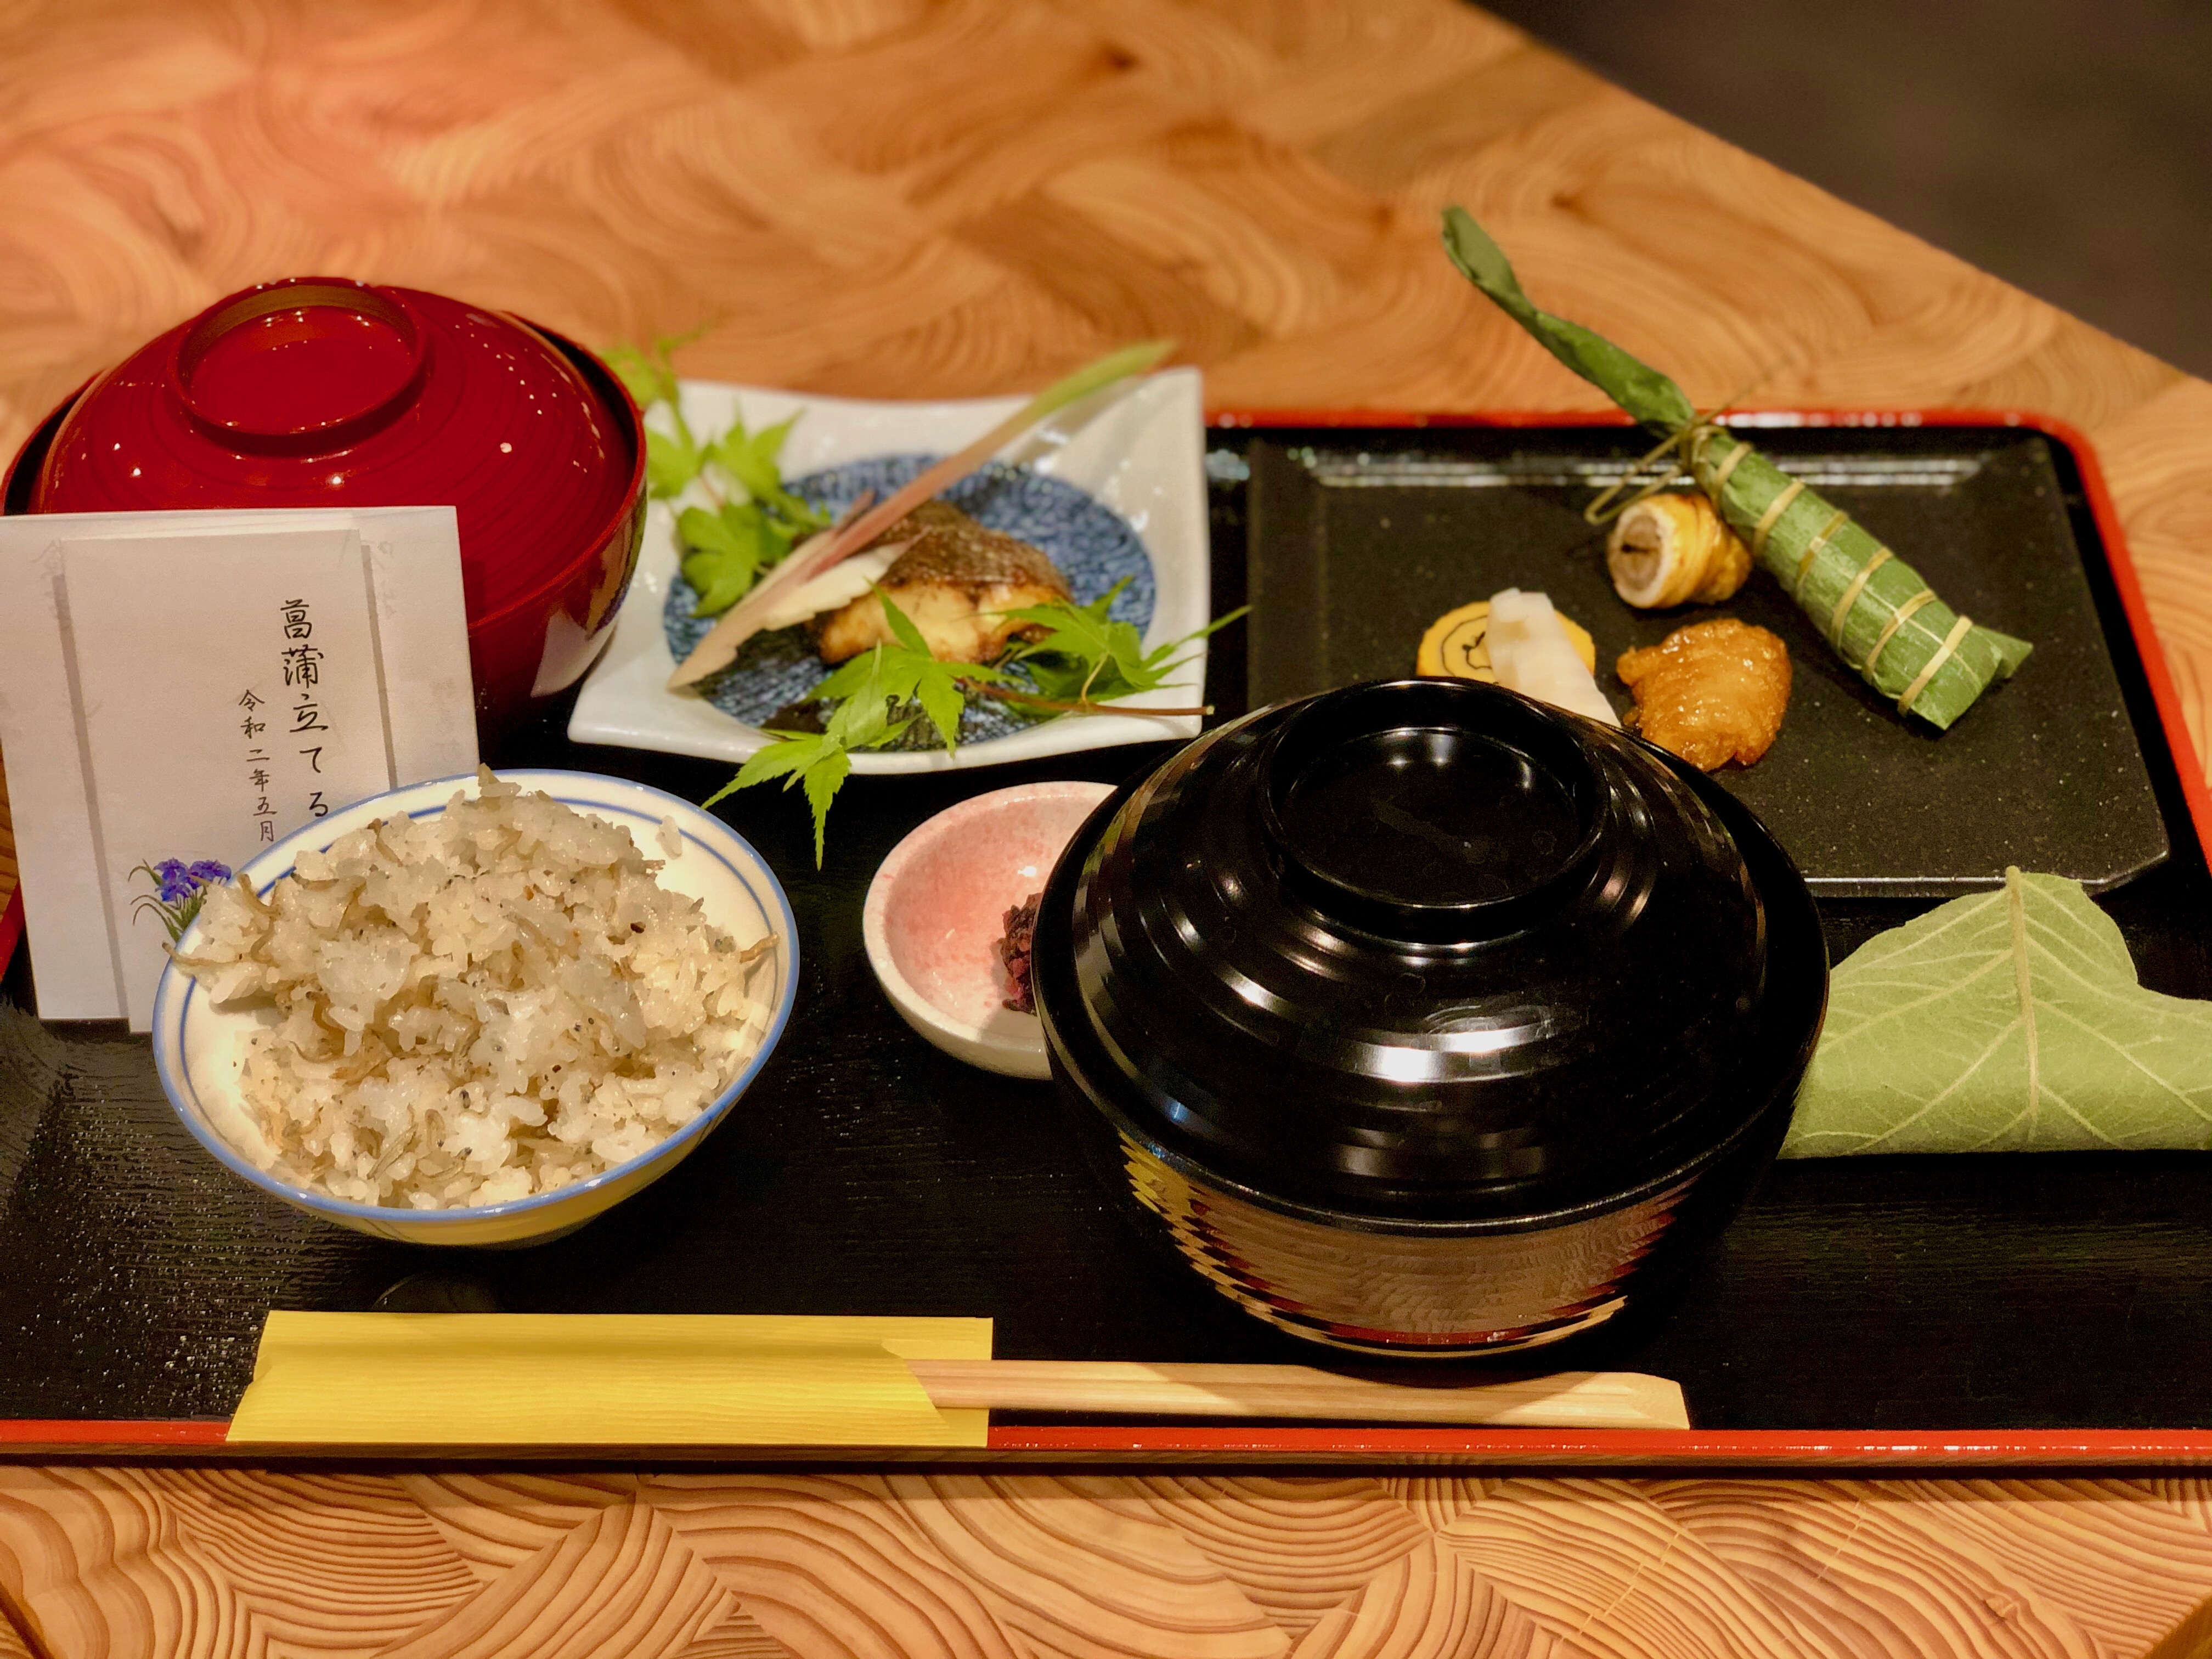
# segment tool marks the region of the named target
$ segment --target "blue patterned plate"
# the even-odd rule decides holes
[[[1140,628],[1149,647],[1187,635],[1206,625],[1209,595],[1200,392],[1196,371],[1176,369],[1065,411],[1030,439],[947,492],[947,498],[988,526],[1029,539],[1054,560],[1079,602],[1093,600],[1126,581],[1111,614]],[[569,724],[571,738],[741,761],[768,742],[760,726],[829,673],[799,628],[755,636],[729,670],[685,692],[666,690],[667,675],[712,624],[692,615],[696,596],[682,577],[670,504],[657,502],[649,514],[639,566],[608,653],[588,678]],[[737,411],[754,428],[804,411],[785,447],[784,468],[796,491],[834,511],[872,489],[879,498],[1019,406],[1015,398],[933,404],[878,404],[687,382],[684,410],[695,431],[723,429]],[[1194,716],[1120,715],[1029,720],[997,703],[972,701],[956,753],[934,745],[855,756],[856,772],[884,773],[989,764],[1110,744],[1194,736]],[[1131,702],[1168,708],[1198,702],[1205,669],[1202,642],[1175,684]]]
[[[1067,580],[1076,602],[1088,605],[1125,583],[1109,615],[1145,629],[1152,620],[1155,597],[1154,574],[1140,539],[1126,520],[1062,480],[994,462],[945,493],[945,498],[988,527],[1015,536],[1043,550]],[[801,699],[830,672],[816,653],[803,627],[755,635],[728,669],[702,683],[699,690],[714,706],[750,726],[768,726],[777,711]],[[869,491],[881,501],[910,481],[938,457],[902,455],[850,463],[791,481],[793,492],[837,515]],[[679,662],[705,637],[715,619],[694,615],[697,593],[678,571],[670,586],[661,619],[672,656]],[[1003,737],[1036,724],[1006,704],[972,698],[960,727],[963,744]],[[914,733],[939,747],[934,731],[918,722]]]

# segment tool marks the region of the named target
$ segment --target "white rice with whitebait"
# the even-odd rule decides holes
[[[743,945],[705,920],[698,902],[663,889],[627,830],[483,773],[480,799],[455,796],[441,815],[384,819],[301,858],[262,899],[235,885],[210,894],[184,968],[220,1003],[265,998],[279,1019],[251,1039],[240,1081],[245,1106],[264,1137],[264,1165],[283,1179],[358,1203],[426,1209],[485,1206],[549,1192],[600,1173],[650,1150],[706,1110],[760,1047],[770,1011],[750,981],[769,977],[772,937]],[[682,843],[666,823],[657,839],[672,854]]]

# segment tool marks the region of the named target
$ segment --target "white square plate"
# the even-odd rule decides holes
[[[1063,410],[1000,458],[1077,488],[1120,516],[1135,532],[1153,570],[1155,605],[1145,635],[1147,648],[1192,634],[1209,621],[1210,580],[1200,376],[1189,368],[1164,372]],[[649,511],[639,562],[607,652],[589,674],[568,726],[570,739],[743,762],[771,739],[691,691],[670,691],[665,684],[675,665],[663,619],[679,563],[673,504],[659,501]],[[1020,398],[925,403],[860,401],[689,381],[683,387],[683,413],[696,434],[723,431],[738,414],[754,430],[803,410],[783,449],[781,469],[789,479],[856,461],[890,455],[951,453],[1022,406]],[[944,750],[862,752],[853,757],[855,773],[893,774],[988,765],[1123,744],[1193,738],[1200,727],[1195,715],[1066,716]],[[1204,641],[1192,643],[1174,683],[1123,701],[1137,707],[1188,708],[1201,700],[1206,657]]]

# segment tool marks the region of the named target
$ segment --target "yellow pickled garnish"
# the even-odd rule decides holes
[[[1497,678],[1490,664],[1486,640],[1490,606],[1487,599],[1457,607],[1431,623],[1420,641],[1417,655],[1417,675],[1459,678],[1496,684]],[[1580,624],[1561,613],[1559,617],[1573,647],[1587,669],[1595,672],[1596,653],[1593,637]]]

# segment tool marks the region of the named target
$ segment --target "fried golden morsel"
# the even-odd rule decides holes
[[[1466,678],[1495,684],[1498,678],[1488,655],[1487,635],[1491,603],[1486,599],[1458,607],[1431,623],[1417,648],[1417,675]],[[1596,661],[1595,642],[1585,629],[1562,613],[1558,617],[1583,666],[1595,672]]]
[[[1629,720],[1646,738],[1708,772],[1733,761],[1748,767],[1766,752],[1780,729],[1790,690],[1791,667],[1784,643],[1771,632],[1733,618],[1721,618],[1679,629],[1657,645],[1631,651],[1620,657],[1615,670],[1638,702]]]
[[[1651,495],[1626,508],[1614,520],[1607,547],[1607,570],[1617,592],[1628,605],[1644,609],[1665,608],[1686,603],[1718,604],[1734,596],[1747,579],[1753,564],[1750,550],[1703,493],[1686,492]]]

